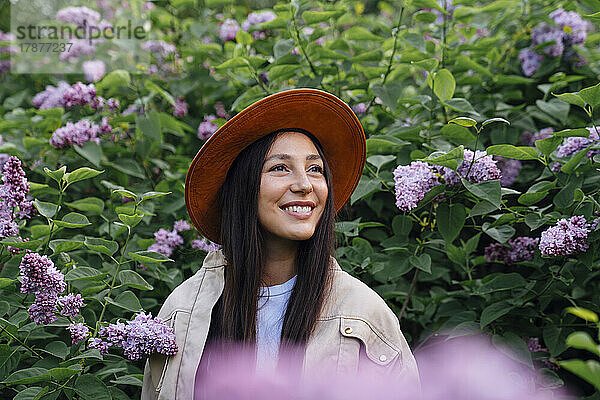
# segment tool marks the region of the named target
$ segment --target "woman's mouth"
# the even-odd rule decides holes
[[[310,218],[314,209],[310,207],[309,207],[290,206],[292,207],[280,208],[281,210],[287,214],[295,218],[300,219],[306,219]]]

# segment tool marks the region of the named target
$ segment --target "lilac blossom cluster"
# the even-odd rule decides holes
[[[553,136],[550,134],[554,133],[554,129],[551,127],[541,129],[538,133],[533,133],[529,131],[524,131],[520,139],[521,143],[527,146],[535,146],[535,141],[547,138]]]
[[[172,53],[175,64],[180,61],[180,57],[175,46],[162,40],[149,40],[141,44],[142,49],[146,51],[151,51],[156,60],[156,64],[151,65],[148,71],[149,74],[154,74],[160,71],[167,73],[174,72],[174,68],[170,65],[167,59]]]
[[[15,217],[22,219],[29,219],[36,213],[36,209],[31,198],[28,194],[30,187],[24,171],[21,166],[21,162],[16,156],[10,156],[4,163],[2,169],[2,183],[0,187],[0,238],[4,238],[18,235],[19,229]],[[15,212],[16,207],[20,210]]]
[[[395,183],[396,205],[400,210],[409,211],[417,207],[417,205],[433,187],[440,184],[437,173],[433,167],[425,162],[415,161],[408,165],[404,166],[400,165],[393,172]]]
[[[70,317],[74,317],[79,313],[80,309],[83,305],[83,297],[79,294],[75,295],[71,293],[67,294],[69,295],[59,297],[57,303],[61,308],[60,313],[65,316]]]
[[[529,48],[522,49],[519,55],[519,59],[522,65],[523,73],[527,76],[532,76],[539,67],[545,56],[535,51],[534,47],[546,44],[541,50],[547,56],[556,58],[564,55],[565,59],[572,61],[577,67],[585,64],[586,60],[574,50],[573,45],[583,44],[587,37],[587,31],[590,27],[590,23],[582,19],[580,15],[573,11],[568,12],[561,8],[548,14],[555,24],[542,23],[533,28],[531,35],[532,44]]]
[[[154,251],[169,257],[177,246],[184,244],[184,239],[179,234],[179,232],[191,229],[191,227],[187,221],[183,220],[179,220],[174,223],[173,231],[171,231],[161,228],[154,233],[155,242],[146,249],[149,251]],[[145,265],[140,264],[140,268],[147,269]]]
[[[82,5],[81,7],[67,7],[58,11],[56,15],[56,19],[63,22],[76,25],[78,29],[83,29],[83,38],[79,37],[75,38],[69,38],[72,44],[68,51],[62,52],[59,57],[61,61],[68,61],[79,58],[82,55],[90,55],[95,53],[96,49],[96,45],[106,41],[102,38],[92,38],[92,34],[108,28],[112,28],[112,24],[104,20],[100,20],[101,16],[98,12]]]
[[[367,105],[365,102],[361,102],[361,103],[354,104],[351,108],[357,114],[364,114],[367,110]]]
[[[265,11],[263,12],[252,12],[248,15],[246,20],[242,23],[241,28],[245,31],[249,31],[247,30],[254,25],[263,23],[268,22],[276,18],[276,14],[271,11]],[[269,30],[261,30],[252,32],[252,36],[254,40],[261,39],[265,39],[269,33]]]
[[[33,106],[39,109],[46,109],[56,107],[90,106],[92,109],[97,110],[103,107],[112,112],[116,111],[119,107],[118,99],[110,98],[106,101],[103,97],[97,96],[96,89],[93,83],[87,85],[80,82],[70,85],[64,81],[59,81],[57,88],[51,85],[47,85],[44,91],[37,93],[32,100]]]
[[[103,118],[101,126],[87,120],[83,119],[75,123],[67,122],[66,126],[57,129],[52,135],[50,139],[50,144],[57,148],[63,148],[72,146],[74,144],[81,146],[88,141],[92,141],[99,144],[101,142],[98,136],[112,132],[112,128],[108,123],[108,119]]]
[[[183,97],[182,97],[175,99],[175,103],[173,106],[173,115],[177,117],[182,117],[188,114],[188,105],[185,101]]]
[[[36,295],[35,301],[28,310],[31,318],[37,324],[48,324],[56,321],[57,317],[55,312],[58,301],[58,296],[66,289],[66,285],[63,274],[55,268],[54,264],[47,256],[28,251],[23,257],[20,264],[21,289],[21,293],[32,293]]]
[[[209,242],[206,238],[202,238],[200,239],[196,239],[192,241],[192,248],[202,250],[207,252],[214,251],[221,249],[221,246],[216,243]]]
[[[71,335],[72,340],[72,344],[77,344],[81,341],[85,340],[89,335],[89,330],[87,326],[86,326],[82,323],[71,323],[67,328],[69,331]]]
[[[303,33],[309,36],[313,34],[314,30],[314,28],[310,27],[304,27],[302,30]],[[324,44],[326,40],[326,36],[321,36],[314,41],[314,43],[320,45]],[[289,53],[295,55],[299,55],[300,53],[298,46],[297,46],[293,48],[293,50]],[[330,26],[327,23],[323,22],[318,25],[321,28],[326,28]]]
[[[497,261],[512,264],[523,261],[527,261],[533,259],[537,247],[539,242],[539,238],[522,237],[518,237],[508,241],[509,247],[507,247],[499,243],[494,243],[486,247],[484,251],[484,255],[487,261],[490,262]]]
[[[549,228],[541,233],[539,248],[542,255],[549,256],[571,255],[577,253],[587,251],[589,244],[586,240],[591,227],[583,216],[577,215],[567,220],[564,218],[559,220],[556,225]]]
[[[14,247],[9,245],[7,248],[11,255],[19,255],[23,249],[17,248],[19,247]],[[27,242],[31,239],[27,238],[22,239],[20,236],[16,238],[22,243],[23,242]]]
[[[442,167],[445,183],[451,185],[458,185],[462,177],[472,183],[477,183],[497,179],[501,179],[502,174],[495,161],[491,155],[487,155],[486,151],[472,151],[465,148],[463,155],[463,159],[458,166],[456,172],[448,167]]]
[[[99,334],[100,338],[91,338],[88,343],[89,347],[97,349],[103,354],[107,352],[110,347],[115,347],[122,348],[126,357],[131,360],[137,360],[141,359],[143,355],[149,355],[158,353],[170,356],[176,354],[178,350],[173,329],[164,323],[161,319],[157,318],[153,319],[150,313],[146,314],[142,312],[137,314],[134,319],[126,323],[118,322],[107,326],[100,329]]]
[[[204,117],[204,121],[199,124],[197,132],[197,135],[199,139],[203,140],[207,139],[215,133],[218,128],[218,125],[212,121],[217,117],[211,114]]]
[[[217,117],[222,118],[228,120],[230,117],[231,116],[227,113],[223,104],[221,101],[217,101],[215,104],[215,108],[217,116]]]
[[[238,23],[235,19],[226,19],[221,25],[219,30],[219,34],[220,38],[224,41],[231,41],[235,40],[236,35],[240,27]]]
[[[2,59],[0,62],[0,74],[4,74],[10,69],[11,65],[11,59]],[[12,33],[5,33],[0,29],[0,42],[12,42],[16,39]],[[5,53],[14,54],[18,52],[17,48],[13,46],[0,46],[0,54]]]
[[[595,143],[597,143],[600,139],[598,132],[594,127],[588,127],[586,128],[590,133],[589,138],[583,137],[568,137],[563,142],[556,150],[554,154],[560,158],[569,157]],[[591,158],[595,155],[600,153],[600,150],[589,150],[586,155],[587,158]],[[559,171],[563,164],[559,162],[555,162],[552,167],[552,171],[557,172]]]
[[[521,161],[515,159],[500,157],[502,156],[494,156],[494,158],[501,173],[500,183],[502,187],[507,187],[513,184],[517,177],[519,173],[522,166]]]
[[[100,80],[104,76],[106,72],[106,67],[104,62],[100,60],[92,60],[83,62],[82,66],[84,73],[85,78],[88,82],[92,82]]]

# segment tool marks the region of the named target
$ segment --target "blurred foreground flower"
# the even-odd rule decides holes
[[[288,398],[291,392],[294,399],[307,399],[340,400],[372,398],[377,399],[424,400],[540,400],[564,398],[562,393],[539,390],[535,384],[541,381],[532,370],[508,357],[508,349],[500,350],[491,345],[489,338],[481,336],[470,336],[427,344],[423,351],[415,353],[420,372],[420,383],[397,375],[389,376],[384,374],[385,370],[372,370],[355,374],[340,374],[323,369],[299,375],[299,368],[303,361],[292,354],[303,354],[291,348],[280,352],[282,358],[276,370],[255,370],[252,350],[238,346],[225,346],[225,351],[217,351],[217,345],[207,347],[196,376],[194,397],[211,400],[234,399],[238,400],[260,398],[264,400]],[[231,376],[236,376],[236,383],[232,385]],[[207,363],[204,356],[210,360],[210,368],[206,367]]]

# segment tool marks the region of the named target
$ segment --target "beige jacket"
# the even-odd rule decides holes
[[[329,366],[342,373],[374,369],[384,374],[392,374],[404,379],[415,379],[418,385],[418,374],[415,359],[401,331],[397,317],[380,296],[365,284],[341,269],[336,259],[331,257],[334,274],[332,291],[324,306],[324,310],[307,344],[304,358],[303,371],[309,371],[313,368]],[[221,250],[209,252],[197,273],[182,283],[168,296],[157,316],[174,328],[179,353],[170,357],[157,354],[150,357],[145,366],[141,400],[192,400],[196,370],[207,338],[212,308],[220,296],[224,286],[224,269],[226,262]]]

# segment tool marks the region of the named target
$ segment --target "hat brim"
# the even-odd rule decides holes
[[[252,104],[233,117],[217,130],[204,144],[194,158],[187,173],[185,185],[185,199],[186,207],[192,222],[201,234],[212,242],[222,244],[220,233],[221,212],[218,201],[218,192],[225,179],[230,166],[242,150],[258,139],[274,131],[285,128],[302,128],[313,134],[320,142],[331,171],[335,201],[334,207],[336,215],[348,200],[358,184],[364,167],[366,154],[366,141],[363,129],[356,115],[346,103],[328,92],[310,88],[285,90],[266,97]]]

